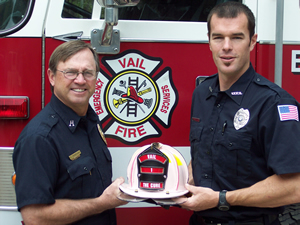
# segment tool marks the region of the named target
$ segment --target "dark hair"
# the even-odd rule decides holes
[[[255,32],[255,18],[251,10],[245,5],[241,3],[237,2],[228,1],[217,5],[211,10],[208,16],[207,21],[208,34],[210,38],[210,34],[211,29],[210,25],[211,19],[214,14],[219,18],[234,18],[238,17],[239,14],[244,13],[246,16],[248,20],[248,28],[250,36],[250,40],[251,39]]]
[[[57,68],[57,66],[60,61],[64,62],[74,55],[80,51],[85,49],[89,49],[92,53],[93,54],[96,66],[96,71],[99,72],[100,70],[100,64],[99,60],[98,55],[91,46],[91,45],[83,41],[79,40],[73,40],[64,43],[58,46],[53,52],[50,58],[49,63],[49,68],[55,75]],[[53,93],[53,88],[51,84],[51,90]]]

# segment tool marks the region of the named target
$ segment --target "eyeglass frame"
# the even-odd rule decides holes
[[[82,72],[78,71],[74,71],[60,70],[57,69],[55,70],[63,73],[65,78],[71,80],[75,80],[78,76],[81,73],[85,80],[93,80],[97,78],[97,72],[99,71],[90,70],[80,71]],[[94,74],[94,76],[90,78],[87,77],[83,74],[88,71],[92,71]],[[66,73],[71,73],[75,74],[76,72],[76,76],[73,78],[69,78],[71,77],[66,76]]]

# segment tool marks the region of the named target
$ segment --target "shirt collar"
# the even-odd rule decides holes
[[[73,133],[78,125],[82,117],[76,114],[72,109],[67,106],[62,102],[53,94],[51,98],[51,102],[50,103],[53,109],[60,117],[64,122],[66,125],[70,130]],[[89,104],[88,110],[86,115],[86,119],[93,120],[93,121],[97,120],[97,116],[93,111],[93,110]]]
[[[243,98],[245,92],[249,85],[253,79],[255,75],[255,71],[250,62],[250,65],[246,72],[227,90],[223,93],[225,93],[234,101],[239,105],[240,105]],[[218,75],[216,75],[216,77],[208,88],[208,94],[207,98],[208,98],[213,95],[216,95],[219,91],[219,84]]]

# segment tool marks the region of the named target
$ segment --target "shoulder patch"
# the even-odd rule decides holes
[[[298,107],[294,105],[279,105],[277,106],[279,115],[280,121],[294,120],[299,121]]]

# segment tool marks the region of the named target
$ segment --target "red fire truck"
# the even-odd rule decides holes
[[[217,73],[208,45],[206,18],[211,8],[217,4],[227,0],[197,0],[193,1],[167,0],[44,0],[0,0],[0,219],[0,225],[14,225],[21,224],[22,218],[16,207],[16,200],[11,179],[14,170],[12,164],[12,154],[15,142],[24,126],[50,101],[51,94],[50,87],[46,73],[50,55],[57,46],[65,41],[79,39],[89,42],[99,54],[101,66],[97,81],[95,94],[90,98],[90,103],[100,118],[113,159],[113,179],[120,176],[127,177],[126,169],[132,155],[139,147],[154,142],[159,142],[173,146],[182,153],[187,163],[190,161],[189,146],[189,119],[192,93],[200,77]],[[255,13],[258,37],[257,45],[251,54],[251,62],[257,72],[280,85],[300,102],[300,94],[298,86],[300,82],[300,0],[279,1],[281,0],[236,0],[244,3]],[[149,203],[142,202],[128,204],[117,209],[118,225],[159,224],[187,224],[191,213],[173,206],[167,210]],[[299,216],[298,205],[293,205],[282,220],[286,224],[294,224]],[[121,95],[130,86],[136,90],[136,100],[142,99],[143,103],[139,105],[125,99]]]

